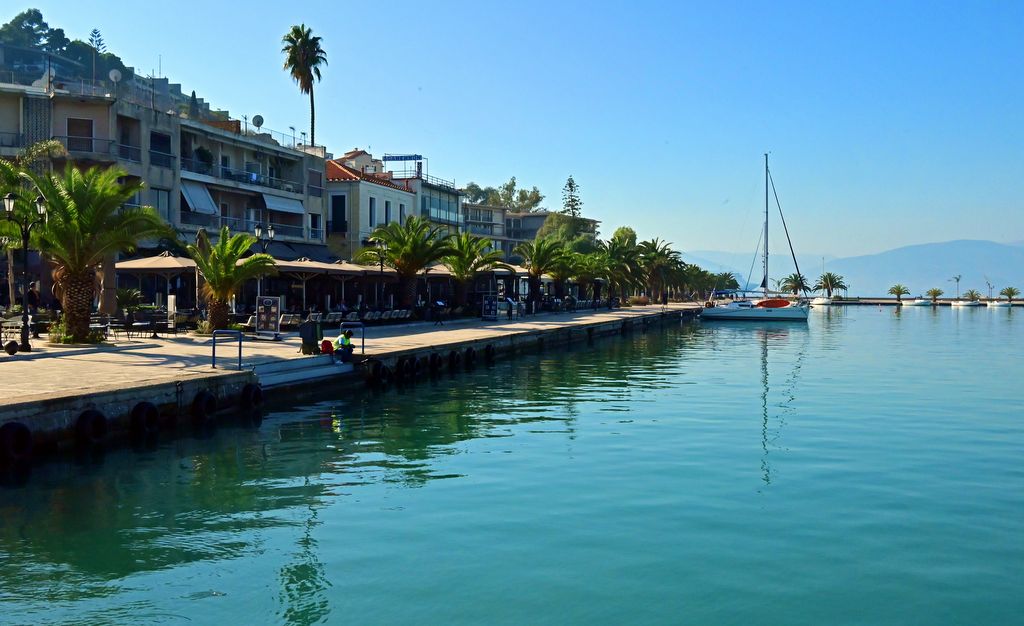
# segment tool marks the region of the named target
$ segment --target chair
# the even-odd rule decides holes
[[[386,311],[382,313],[380,317],[382,321],[390,321],[392,317],[393,312],[391,311]]]

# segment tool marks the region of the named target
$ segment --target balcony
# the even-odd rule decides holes
[[[192,158],[182,158],[182,169],[186,171],[245,184],[262,186],[292,193],[302,193],[302,184],[296,181],[268,176],[260,173],[236,169],[224,166],[219,166]]]
[[[324,235],[324,230],[319,228],[312,228],[312,226],[309,230],[309,239],[315,241],[323,241]]]
[[[113,151],[114,141],[109,139],[101,139],[93,137],[73,136],[55,136],[51,138],[62,144],[68,153],[81,154],[113,158]]]
[[[25,138],[23,134],[11,132],[0,132],[0,148],[20,148],[25,146]]]
[[[332,220],[328,220],[326,224],[328,233],[339,233],[344,234],[348,232],[348,220],[336,222]]]
[[[305,239],[305,230],[303,226],[287,225],[271,223],[271,225],[275,232],[275,237],[280,236],[302,239]]]
[[[141,163],[142,159],[142,152],[141,147],[124,144],[118,144],[118,156],[122,159],[138,163]]]
[[[149,150],[150,165],[158,167],[162,167],[170,169],[175,166],[176,156],[172,154],[154,150]]]
[[[220,216],[181,210],[180,216],[182,225],[188,225],[202,227],[208,229],[217,229],[220,225]]]

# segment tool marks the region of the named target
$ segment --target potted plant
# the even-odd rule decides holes
[[[212,170],[213,158],[212,152],[204,146],[200,146],[195,149],[195,155],[200,167],[201,173],[208,173]]]

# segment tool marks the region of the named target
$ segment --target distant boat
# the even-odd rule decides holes
[[[955,307],[978,307],[982,306],[982,303],[976,300],[954,300],[951,304]]]
[[[990,300],[986,303],[989,308],[1008,308],[1012,306],[1011,302],[1007,300]]]
[[[833,302],[831,298],[824,296],[818,296],[810,301],[811,306],[827,306],[832,304]]]
[[[810,307],[804,302],[798,301],[794,302],[784,298],[770,297],[768,291],[768,230],[770,173],[768,167],[768,155],[765,153],[765,207],[763,263],[764,277],[761,286],[763,293],[763,299],[753,301],[748,299],[735,300],[726,305],[706,307],[701,314],[702,319],[715,320],[807,321]],[[798,275],[799,267],[794,254],[793,260]],[[780,217],[783,215],[779,204]],[[792,253],[792,245],[790,240],[790,249]],[[786,235],[789,241],[788,229]],[[785,223],[782,217],[784,228]]]
[[[903,302],[903,306],[931,306],[934,304],[931,299],[923,298],[919,298]]]

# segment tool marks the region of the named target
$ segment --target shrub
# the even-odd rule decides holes
[[[66,344],[71,344],[75,343],[67,329],[65,319],[61,319],[50,323],[48,329],[48,338],[51,343]],[[93,330],[89,332],[84,343],[97,344],[104,342],[104,337],[102,332]]]
[[[629,304],[639,306],[645,306],[650,304],[650,299],[646,296],[631,296],[629,299]]]

